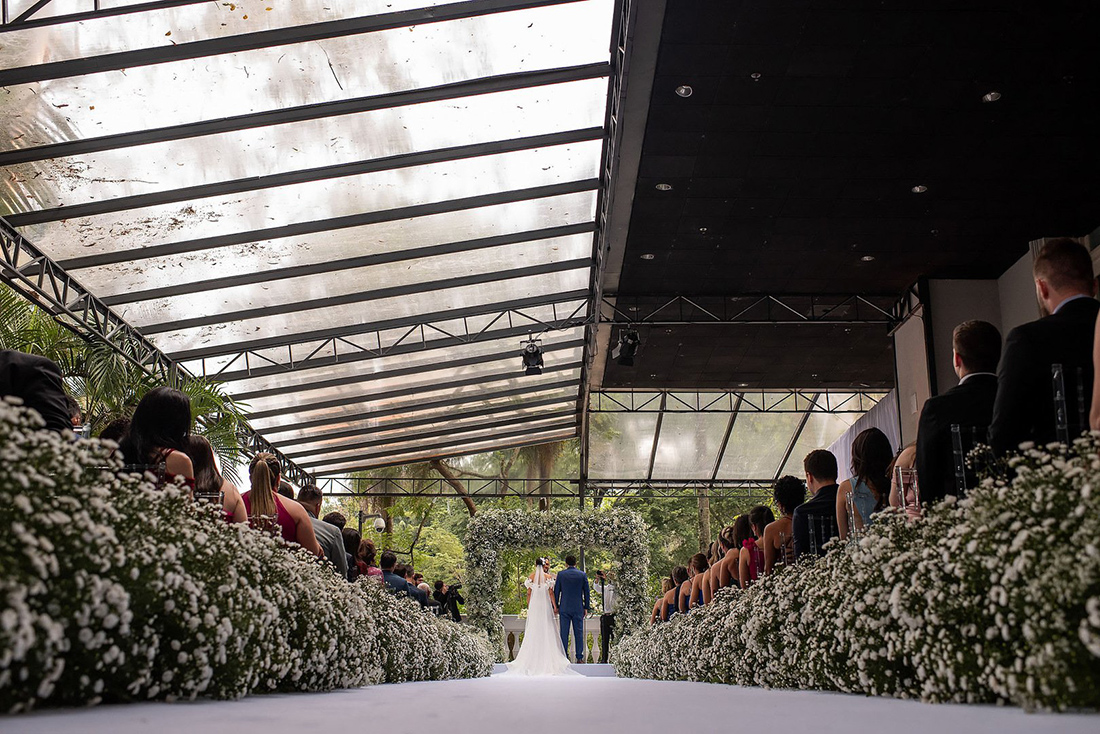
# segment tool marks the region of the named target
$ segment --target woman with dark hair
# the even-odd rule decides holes
[[[666,577],[661,579],[661,590],[656,600],[651,613],[650,625],[654,624],[659,620],[667,618],[662,612],[665,602],[665,598],[669,591],[671,591],[674,585],[671,577]]]
[[[851,463],[853,476],[839,485],[836,498],[836,513],[840,539],[845,539],[854,531],[860,530],[872,523],[872,514],[888,506],[890,490],[889,468],[893,461],[894,451],[887,436],[878,428],[873,427],[860,432],[853,441]]]
[[[742,541],[742,546],[739,557],[739,579],[741,588],[745,589],[759,578],[763,573],[765,566],[763,547],[763,541],[764,529],[776,519],[770,509],[763,505],[758,505],[750,510],[747,516],[742,514],[749,524],[749,536]]]
[[[361,575],[365,575],[371,577],[376,577],[381,581],[383,577],[382,570],[375,565],[376,551],[375,543],[367,538],[363,538],[359,545],[357,555],[357,563]]]
[[[679,590],[684,584],[689,582],[689,570],[684,566],[675,566],[672,572],[672,586],[665,595],[663,602],[661,615],[662,621],[666,621],[674,614],[679,612]]]
[[[702,586],[705,578],[704,574],[710,568],[705,554],[697,553],[692,556],[689,563],[690,581],[681,585],[679,602],[681,610],[686,612],[693,608],[704,604]]]
[[[360,575],[360,568],[358,563],[357,554],[362,541],[360,533],[353,528],[345,527],[341,530],[341,534],[347,556],[348,575],[346,579],[350,582],[356,581]],[[395,565],[393,570],[394,574],[404,578],[403,567],[400,568],[402,572],[398,573],[399,567]]]
[[[140,400],[131,419],[129,430],[120,443],[120,450],[126,465],[150,470],[157,476],[157,485],[161,486],[175,477],[183,477],[186,485],[193,489],[194,481],[192,460],[184,453],[185,440],[190,434],[192,416],[189,397],[177,389],[164,386],[152,389]]]
[[[184,451],[191,460],[194,474],[194,494],[196,498],[221,503],[227,522],[247,522],[248,518],[246,509],[238,489],[221,475],[217,469],[212,447],[207,439],[201,436],[191,435],[184,441]]]
[[[715,592],[720,588],[724,588],[737,583],[737,566],[739,558],[739,548],[735,543],[735,529],[732,525],[724,528],[719,534],[718,542],[720,559],[716,568],[716,573],[712,573],[712,579],[716,578],[717,582]]]
[[[250,524],[254,527],[268,530],[289,542],[296,542],[314,555],[321,556],[322,550],[317,542],[310,518],[305,509],[297,502],[286,500],[275,493],[278,486],[278,460],[270,453],[258,453],[251,463],[250,477],[251,489],[243,494],[242,498],[245,505]]]
[[[773,492],[773,498],[781,516],[765,527],[763,540],[765,560],[765,574],[770,574],[779,558],[785,563],[793,559],[793,545],[792,522],[794,509],[805,501],[806,487],[802,480],[790,475],[785,475],[776,482]]]

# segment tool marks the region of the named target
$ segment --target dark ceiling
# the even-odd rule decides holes
[[[1094,43],[1100,28],[1093,2],[917,1],[903,2],[668,0],[619,294],[859,293],[896,295],[921,275],[937,277],[996,277],[1025,252],[1029,240],[1044,236],[1085,234],[1100,224],[1100,142]],[[764,382],[795,387],[820,386],[821,362],[805,355],[865,355],[831,370],[874,385],[894,371],[885,328],[793,327],[709,327],[710,343],[730,341],[741,345],[751,361],[728,350],[686,360],[683,346],[697,334],[685,326],[652,337],[634,371],[608,364],[604,385],[737,387],[762,372]],[[685,99],[674,92],[682,84],[693,89]],[[1002,95],[996,102],[982,101],[989,91]]]

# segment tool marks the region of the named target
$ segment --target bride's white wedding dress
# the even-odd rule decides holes
[[[564,651],[559,629],[555,622],[550,596],[555,579],[546,577],[541,568],[537,568],[534,579],[525,580],[525,585],[531,592],[525,629],[520,648],[515,660],[507,665],[506,675],[581,675],[570,668],[570,662]]]

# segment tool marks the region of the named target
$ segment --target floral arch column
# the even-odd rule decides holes
[[[502,652],[504,643],[502,612],[503,603],[500,593],[502,555],[505,551],[544,547],[560,548],[564,551],[579,548],[601,548],[611,551],[618,564],[616,622],[621,634],[625,635],[644,623],[650,606],[646,591],[649,562],[646,525],[637,513],[622,508],[598,511],[560,510],[547,512],[516,510],[484,510],[471,519],[464,542],[467,568],[466,610],[470,624],[486,631],[491,642]]]

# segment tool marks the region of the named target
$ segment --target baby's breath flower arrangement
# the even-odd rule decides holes
[[[38,415],[0,400],[0,711],[17,712],[43,705],[77,705],[145,699],[237,698],[255,692],[325,690],[384,682],[488,675],[494,655],[485,639],[456,624],[424,613],[411,601],[394,597],[371,579],[349,584],[304,550],[289,551],[271,535],[224,522],[216,508],[196,505],[180,487],[157,489],[137,476],[116,476],[117,461],[109,458],[112,445],[93,440],[70,442],[42,429]]]
[[[620,643],[612,657],[619,675],[793,688],[824,689],[943,702],[994,702],[1041,709],[1100,708],[1100,446],[1095,439],[1082,439],[1070,450],[1057,446],[1028,450],[1011,461],[1014,479],[988,479],[964,501],[941,503],[919,522],[908,522],[899,514],[884,513],[856,543],[835,544],[825,556],[769,576],[747,591],[723,590],[710,606],[637,633]]]
[[[504,660],[504,641],[502,620],[501,577],[501,557],[506,550],[545,547],[561,548],[563,553],[584,547],[610,550],[617,566],[617,592],[616,623],[619,630],[632,630],[643,622],[649,610],[646,588],[649,560],[646,525],[638,514],[629,510],[613,508],[599,511],[563,510],[536,512],[521,510],[482,510],[470,520],[464,543],[468,569],[466,610],[471,624],[485,631],[496,648],[499,659]]]

